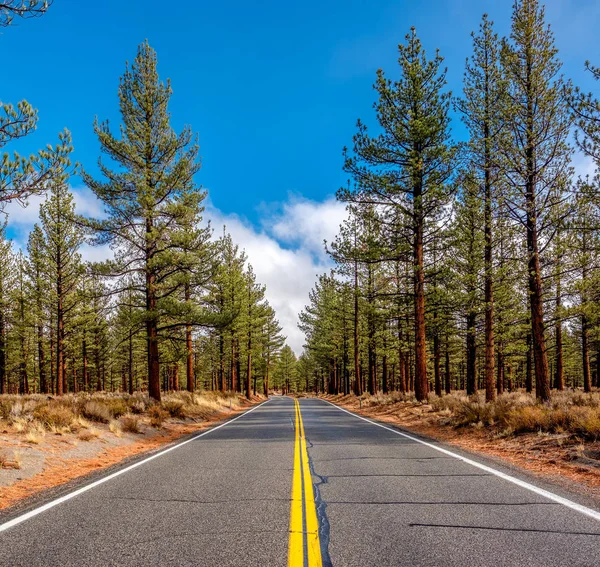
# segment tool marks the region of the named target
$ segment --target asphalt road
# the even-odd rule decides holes
[[[600,521],[594,518],[417,441],[376,426],[316,399],[301,399],[300,404],[318,519],[322,562],[324,566],[459,566],[596,567],[600,565]],[[293,399],[276,397],[234,421],[136,467],[0,532],[0,566],[71,566],[287,566],[290,535],[290,507],[294,463],[297,423]]]

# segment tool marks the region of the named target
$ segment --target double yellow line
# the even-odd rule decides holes
[[[288,567],[322,567],[322,561],[318,528],[318,522],[312,480],[310,470],[303,423],[299,402],[295,399],[295,437],[294,460],[290,520],[290,531],[288,553]]]

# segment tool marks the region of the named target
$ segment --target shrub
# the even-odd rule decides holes
[[[185,406],[184,402],[176,399],[166,400],[161,403],[162,409],[169,413],[171,417],[181,418],[185,417]]]
[[[515,433],[520,433],[540,431],[548,431],[550,423],[547,412],[544,408],[536,405],[531,405],[518,408],[513,408],[509,413],[507,419],[507,426]]]
[[[134,433],[140,433],[139,418],[133,415],[129,414],[123,417],[121,421],[122,429],[127,432]]]
[[[41,422],[49,429],[53,427],[61,429],[62,428],[69,428],[76,418],[75,414],[67,407],[59,403],[53,402],[39,405],[34,411],[33,414],[34,418]]]
[[[103,403],[95,400],[89,400],[83,407],[83,416],[92,421],[103,423],[109,423],[112,417],[111,412],[107,406]]]
[[[104,401],[104,403],[108,408],[114,418],[118,418],[125,414],[129,412],[129,407],[125,400],[121,398],[110,398]]]
[[[165,420],[170,417],[169,412],[163,409],[158,405],[154,405],[148,410],[148,414],[150,418],[150,422],[153,427],[157,428],[161,428]]]
[[[11,416],[12,408],[14,404],[14,400],[10,399],[2,399],[0,402],[0,419],[8,420]]]
[[[454,411],[456,425],[461,426],[482,423],[487,425],[493,423],[494,419],[493,407],[480,401],[463,400],[459,403]]]

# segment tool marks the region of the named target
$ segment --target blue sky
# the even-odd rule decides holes
[[[94,115],[118,125],[117,88],[127,60],[133,60],[138,44],[146,38],[157,51],[161,78],[171,78],[173,90],[171,109],[175,129],[189,123],[199,135],[203,165],[197,181],[209,190],[212,221],[235,225],[250,250],[254,237],[258,254],[269,242],[281,254],[304,254],[309,277],[302,289],[271,291],[280,295],[299,294],[292,308],[303,305],[316,273],[328,267],[320,251],[321,238],[331,238],[344,212],[330,199],[347,178],[341,169],[343,145],[350,145],[357,117],[372,124],[373,83],[376,69],[381,66],[391,78],[396,76],[396,47],[413,24],[430,54],[438,47],[447,62],[449,87],[459,94],[465,60],[471,49],[470,31],[477,29],[483,12],[489,12],[501,36],[509,32],[511,0],[355,0],[224,2],[160,2],[156,0],[103,0],[99,2],[57,0],[41,19],[17,22],[0,35],[4,81],[0,84],[0,100],[14,103],[24,97],[39,110],[39,126],[36,133],[11,147],[26,154],[55,139],[58,132],[66,126],[73,134],[76,159],[93,172],[100,150],[92,129]],[[566,75],[588,90],[596,87],[582,69],[586,58],[600,65],[600,42],[595,38],[600,7],[595,0],[547,0],[547,18],[553,27]],[[28,212],[11,209],[11,233],[19,240],[19,230],[28,229],[39,205],[33,202]],[[262,278],[268,287],[279,286],[283,275],[280,269]],[[78,201],[84,211],[94,212],[95,206],[82,190]],[[457,119],[452,125],[457,139],[465,135]],[[262,260],[249,252],[251,262],[260,265]],[[281,264],[288,266],[292,255]]]

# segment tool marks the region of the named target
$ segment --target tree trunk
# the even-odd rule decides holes
[[[134,390],[134,383],[133,376],[134,372],[133,357],[133,338],[130,330],[129,341],[129,345],[128,352],[129,356],[128,363],[128,390],[130,395],[132,395]]]
[[[0,311],[0,394],[7,394],[6,368],[6,342],[4,313]],[[0,290],[0,298],[2,293],[2,290]]]
[[[248,399],[251,399],[251,391],[252,369],[252,353],[251,346],[252,344],[250,339],[249,341],[249,345],[247,359],[247,364],[246,383],[245,394]]]
[[[485,239],[484,260],[484,280],[485,322],[485,380],[486,402],[494,401],[496,396],[494,372],[495,368],[494,323],[493,273],[492,226],[492,194],[491,169],[491,153],[489,147],[489,125],[486,120],[485,129],[485,179],[484,202],[484,235]],[[486,85],[486,105],[490,105],[487,99],[487,82]]]
[[[556,309],[557,313],[555,327],[555,345],[556,349],[555,366],[555,375],[554,386],[556,390],[563,391],[564,389],[564,371],[563,350],[562,327],[562,322],[558,315],[561,305],[561,299],[560,282],[557,282],[556,301]]]
[[[57,356],[56,361],[56,370],[57,374],[56,383],[56,392],[60,397],[64,392],[64,351],[64,315],[63,300],[62,277],[59,270],[57,277],[57,325],[56,348],[56,352]],[[57,261],[57,265],[60,266],[60,253]]]
[[[192,329],[191,323],[188,321],[186,328],[186,349],[187,353],[186,376],[186,383],[187,391],[192,392],[194,391],[194,379],[193,356]],[[185,288],[185,299],[186,303],[190,303],[190,287],[189,283],[186,283]]]
[[[504,361],[503,346],[500,342],[498,345],[497,357],[498,361],[497,368],[497,392],[500,396],[504,391]]]
[[[415,205],[416,209],[415,216],[414,243],[413,249],[414,257],[414,286],[415,336],[415,364],[414,387],[417,401],[426,401],[428,397],[428,389],[426,347],[425,322],[424,272],[423,243],[423,221],[421,211],[421,192],[420,187],[415,192]]]
[[[591,392],[591,374],[589,350],[589,324],[586,316],[582,315],[581,319],[582,327],[582,360],[583,366],[584,388],[584,392],[588,393]]]
[[[146,300],[146,315],[149,317],[146,323],[147,345],[148,392],[150,397],[157,401],[161,401],[160,374],[159,354],[158,341],[158,327],[156,311],[157,304],[156,291],[156,277],[150,265],[153,257],[154,249],[153,234],[152,236],[153,227],[152,218],[146,218],[146,248],[145,252],[146,270],[146,284],[145,288]]]
[[[531,393],[533,388],[532,367],[532,339],[531,334],[528,334],[526,341],[527,350],[526,359],[526,392]]]
[[[84,390],[87,392],[89,388],[88,363],[87,346],[87,342],[86,337],[84,332],[82,343],[82,362],[83,382]]]
[[[451,391],[451,381],[450,366],[450,362],[449,341],[448,334],[446,331],[445,352],[445,393],[450,395]]]
[[[39,384],[40,392],[46,394],[48,393],[48,386],[45,362],[45,351],[44,344],[43,327],[40,321],[37,326],[38,352],[39,376]]]
[[[436,327],[434,334],[433,340],[434,354],[434,381],[435,393],[439,398],[442,394],[442,386],[440,370],[440,360],[441,356],[440,347],[439,333]],[[437,313],[435,317],[437,321]]]
[[[466,343],[466,392],[468,396],[474,395],[477,391],[477,373],[476,358],[477,354],[476,339],[476,312],[470,311],[467,316]]]

